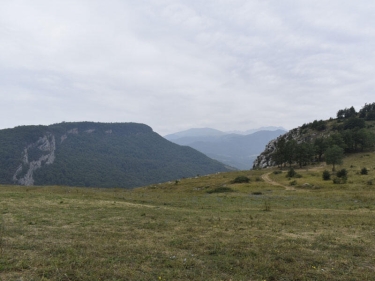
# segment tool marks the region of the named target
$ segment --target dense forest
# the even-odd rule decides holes
[[[0,130],[0,183],[5,184],[46,185],[57,185],[99,187],[124,187],[128,188],[179,179],[180,178],[213,173],[229,170],[224,165],[207,157],[203,154],[191,148],[179,146],[166,140],[153,131],[149,126],[133,123],[109,123],[77,122],[75,123],[63,123],[46,126],[22,126],[12,129]]]

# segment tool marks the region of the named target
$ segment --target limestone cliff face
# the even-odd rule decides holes
[[[48,132],[43,136],[39,138],[36,142],[28,145],[24,149],[22,153],[22,161],[16,170],[12,178],[13,183],[21,185],[29,186],[33,186],[35,181],[34,178],[34,172],[39,169],[43,168],[44,166],[53,164],[55,160],[56,143],[56,139],[54,134]],[[59,144],[62,144],[65,140],[69,138],[69,135],[76,135],[80,134],[79,128],[72,128],[58,138],[60,140]],[[93,134],[97,129],[89,128],[83,131],[83,132],[87,134]],[[112,129],[105,131],[106,134],[112,134]]]
[[[276,139],[272,140],[266,145],[265,149],[256,159],[253,164],[253,169],[260,169],[274,166],[276,165],[272,158],[273,153],[277,150],[276,149],[277,144],[281,139],[290,140],[292,139],[297,141],[297,143],[304,141],[303,137],[301,133],[301,127],[291,130],[283,135],[280,136]]]
[[[257,157],[253,164],[253,169],[259,169],[266,168],[272,166],[273,166],[274,162],[272,160],[272,154],[275,152],[276,148],[277,139],[273,139],[275,140],[271,140],[266,146],[264,151],[258,156]]]
[[[55,136],[49,133],[42,137],[36,142],[27,146],[23,152],[23,158],[22,162],[18,168],[13,176],[14,183],[28,186],[32,186],[34,183],[33,173],[38,169],[45,165],[53,164],[55,160],[55,153],[56,147]]]

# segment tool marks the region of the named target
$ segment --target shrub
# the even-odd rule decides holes
[[[291,178],[295,176],[296,174],[295,170],[292,168],[291,167],[287,173],[286,177],[287,177]]]
[[[294,180],[290,182],[290,185],[293,186],[297,185],[297,181],[295,180]]]
[[[333,183],[336,184],[342,184],[346,183],[347,179],[346,177],[340,177],[342,178],[338,177],[336,177],[333,179]]]
[[[336,173],[336,176],[339,178],[347,178],[347,175],[348,173],[346,169],[342,169]]]
[[[365,168],[362,168],[360,173],[362,174],[360,175],[367,175],[368,173],[368,172],[367,168],[363,167]]]
[[[231,183],[248,183],[250,180],[248,177],[244,176],[239,176],[235,178]]]
[[[289,168],[291,169],[287,172],[286,177],[289,178],[302,178],[302,175],[298,174],[293,168]]]
[[[283,172],[279,170],[276,170],[272,173],[276,175],[278,174],[281,174]]]
[[[368,182],[367,180],[367,185],[373,185],[373,180],[369,180]]]
[[[228,187],[227,187],[221,186],[223,187],[218,187],[212,190],[207,191],[207,193],[211,194],[214,193],[218,193],[233,192],[234,190]]]
[[[331,176],[330,172],[326,170],[324,170],[322,176],[324,181],[325,180],[330,180]]]
[[[263,193],[259,191],[255,191],[257,192],[252,192],[252,195],[263,195]]]

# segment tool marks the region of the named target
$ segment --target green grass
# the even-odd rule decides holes
[[[347,184],[333,184],[332,180],[323,182],[322,171],[331,167],[313,167],[297,171],[303,177],[289,179],[285,177],[286,172],[273,174],[269,177],[287,186],[291,180],[296,180],[295,190],[286,190],[282,187],[271,185],[261,180],[261,175],[272,170],[263,170],[226,173],[190,179],[182,179],[177,185],[173,182],[154,185],[134,190],[54,187],[32,187],[0,186],[0,280],[255,280],[375,280],[375,222],[374,218],[375,196],[375,186],[368,185],[368,181],[375,178],[375,157],[372,152],[346,158],[342,167],[349,171]],[[246,176],[251,179],[249,183],[230,184],[237,176]],[[368,175],[359,174],[363,167],[368,168]]]

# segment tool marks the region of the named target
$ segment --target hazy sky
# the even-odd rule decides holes
[[[366,103],[375,103],[375,1],[371,0],[242,0],[152,0],[148,1],[108,0],[63,0],[0,0],[0,94],[1,102],[0,129],[21,125],[58,123],[64,121],[136,122],[148,124],[161,135],[191,128],[208,127],[224,130],[245,130],[262,126],[282,126],[289,129],[317,119],[334,118],[338,110],[352,105],[358,110]]]

